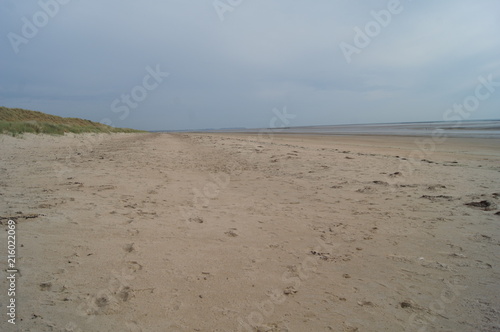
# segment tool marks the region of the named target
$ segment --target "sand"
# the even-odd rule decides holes
[[[17,252],[16,325],[7,323],[7,231],[0,238],[0,251],[2,258],[0,324],[1,331],[458,331],[500,331],[500,219],[498,206],[500,194],[500,140],[491,139],[464,139],[440,138],[439,142],[409,137],[206,134],[85,134],[60,137],[25,135],[22,139],[0,135],[0,217],[6,231],[8,219],[16,219]]]

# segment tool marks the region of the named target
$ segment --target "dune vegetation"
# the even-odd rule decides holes
[[[88,120],[77,118],[69,118],[52,115],[41,112],[15,108],[0,107],[0,134],[8,134],[14,136],[24,133],[46,134],[57,135],[62,135],[65,133],[114,133],[123,132],[127,133],[140,132],[142,131],[125,128],[117,128]]]

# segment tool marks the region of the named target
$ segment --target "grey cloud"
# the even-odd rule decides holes
[[[390,1],[351,2],[343,1],[245,1],[224,14],[224,21],[220,20],[211,0],[192,2],[178,0],[122,1],[71,0],[60,8],[27,44],[19,44],[19,53],[15,54],[8,37],[9,31],[22,36],[23,16],[30,20],[41,9],[39,2],[47,4],[59,0],[7,1],[0,3],[0,28],[3,35],[0,41],[0,105],[29,108],[65,116],[76,116],[98,121],[107,117],[117,126],[152,130],[239,126],[252,127],[267,126],[273,116],[272,109],[285,107],[297,116],[291,125],[433,120],[441,120],[444,109],[471,93],[478,76],[493,73],[500,82],[499,41],[496,34],[500,27],[500,5],[495,0],[429,2],[401,0],[402,12],[391,17],[391,22],[347,63],[339,46],[340,42],[353,43],[355,25],[362,28],[373,19],[372,11],[379,12],[387,8]],[[147,66],[157,66],[171,74],[123,119],[111,109],[113,101],[143,82]],[[474,118],[497,118],[500,93],[496,93],[473,114]]]

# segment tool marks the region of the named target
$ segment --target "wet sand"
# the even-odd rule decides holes
[[[418,331],[500,331],[499,266],[500,224],[499,205],[500,189],[500,139],[447,138],[437,142],[414,137],[211,134],[128,134],[96,135],[90,134],[59,137],[26,135],[23,139],[1,136],[0,220],[4,226],[9,218],[17,221],[17,325],[13,327],[3,312],[0,331]],[[7,253],[7,232],[0,239],[5,265]],[[4,299],[8,286],[4,267],[0,287]],[[0,310],[8,311],[3,300]]]

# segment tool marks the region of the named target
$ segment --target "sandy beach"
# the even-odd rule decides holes
[[[1,272],[1,331],[360,331],[500,331],[500,140],[472,138],[429,138],[403,137],[216,134],[145,134],[96,134],[53,136],[26,135],[20,139],[0,134],[0,221],[6,231],[9,219],[16,223],[16,326],[8,323],[6,295],[9,287],[7,268],[7,230],[0,238]]]

